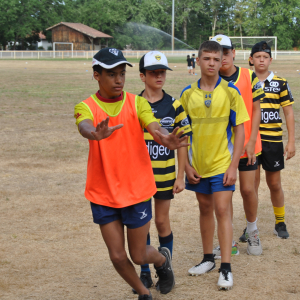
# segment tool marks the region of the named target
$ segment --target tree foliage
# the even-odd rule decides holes
[[[18,42],[20,48],[26,49],[32,43],[38,39],[37,33],[41,31],[51,40],[51,33],[45,29],[61,21],[82,23],[113,36],[114,40],[109,44],[121,48],[128,46],[134,49],[165,49],[170,47],[170,35],[172,31],[171,17],[172,9],[172,0],[39,0],[0,0],[0,42],[4,48],[8,42]],[[180,0],[175,0],[175,36],[179,39],[197,49],[201,42],[218,33],[222,33],[231,36],[278,36],[278,49],[289,49],[300,46],[300,0],[192,0],[188,1]]]

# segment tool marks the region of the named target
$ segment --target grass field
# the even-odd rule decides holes
[[[6,60],[0,62],[0,113],[1,123],[0,158],[1,162],[0,179],[0,296],[2,300],[24,299],[137,299],[127,284],[121,279],[112,266],[98,226],[93,223],[88,201],[84,197],[88,142],[78,134],[73,115],[73,106],[97,91],[96,81],[92,80],[91,61],[44,61]],[[162,295],[151,289],[155,299],[300,299],[300,212],[299,199],[300,191],[299,154],[287,163],[282,178],[286,202],[286,222],[291,237],[287,240],[280,240],[273,235],[274,215],[263,172],[259,195],[259,219],[258,223],[264,253],[258,257],[247,256],[245,244],[239,244],[240,255],[232,259],[234,289],[228,292],[218,292],[216,285],[218,277],[217,271],[198,277],[188,277],[187,270],[202,260],[202,249],[198,221],[199,215],[197,202],[193,193],[185,191],[175,197],[171,209],[172,228],[174,236],[174,249],[173,262],[177,284],[170,294]],[[296,123],[296,148],[299,149],[300,85],[300,60],[284,62],[274,62],[272,69],[280,76],[287,78],[295,99],[294,107]],[[174,71],[168,72],[165,90],[178,98],[182,89],[196,80],[199,76],[189,76],[183,61],[169,64]],[[237,183],[237,190],[234,194],[234,239],[238,239],[245,225],[242,201]],[[127,71],[126,90],[136,94],[144,88],[139,78],[138,66],[135,61],[135,66]],[[153,223],[151,229],[153,245],[158,246],[157,232]],[[246,67],[245,61],[236,61],[237,65]],[[219,242],[215,234],[215,246]],[[285,142],[287,137],[284,124]]]

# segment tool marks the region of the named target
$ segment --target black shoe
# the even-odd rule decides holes
[[[141,272],[140,277],[141,280],[144,286],[149,289],[150,288],[153,286],[153,282],[151,277],[151,273],[149,272]],[[138,293],[133,289],[132,290],[134,294],[136,294]]]
[[[274,234],[283,239],[287,239],[289,236],[289,234],[286,228],[286,224],[283,222],[279,222],[279,223],[275,225]]]
[[[166,294],[170,292],[174,286],[175,284],[174,272],[173,271],[171,259],[171,255],[169,249],[165,247],[159,247],[158,249],[160,253],[166,257],[166,260],[164,264],[160,267],[154,267],[156,270],[157,275],[159,279],[158,282],[159,289],[162,294]]]
[[[151,291],[149,295],[145,294],[146,295],[139,295],[138,300],[152,300],[153,299],[151,293]]]
[[[243,230],[243,234],[240,236],[239,241],[245,243],[246,243],[248,239],[248,235],[246,231],[248,229],[246,228]]]

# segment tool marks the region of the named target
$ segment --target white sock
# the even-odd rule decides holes
[[[256,226],[257,220],[257,219],[253,222],[248,222],[247,220],[247,232],[250,233],[248,232],[252,232],[256,230],[257,230],[257,224]]]

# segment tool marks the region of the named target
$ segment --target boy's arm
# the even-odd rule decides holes
[[[239,163],[240,157],[242,153],[245,138],[244,131],[244,125],[243,123],[233,127],[233,128],[235,135],[233,153],[233,155],[231,163],[229,167],[226,171],[223,178],[223,182],[224,186],[229,186],[235,184],[237,177],[237,170]]]
[[[185,186],[184,179],[184,173],[186,160],[187,154],[187,147],[182,147],[177,150],[178,166],[178,170],[176,179],[174,185],[173,190],[173,194],[178,193],[179,193],[184,190]]]
[[[258,100],[254,102],[253,103],[252,122],[251,127],[251,134],[248,143],[246,144],[243,152],[247,152],[247,156],[248,158],[247,166],[250,165],[254,165],[256,161],[255,144],[256,144],[257,136],[261,119],[261,117],[260,100]]]
[[[170,135],[167,129],[161,127],[157,122],[152,122],[146,127],[148,132],[151,134],[156,142],[166,147],[171,150],[174,150],[182,147],[186,147],[190,145],[186,142],[188,138],[188,136],[181,137],[184,132],[185,131],[181,131],[177,134],[179,127],[176,127]]]
[[[185,162],[185,172],[189,183],[192,184],[198,184],[200,181],[201,177],[194,168],[190,165],[188,155],[186,155]]]
[[[114,131],[123,127],[123,123],[112,127],[108,127],[109,117],[107,117],[106,120],[102,120],[95,128],[92,120],[88,119],[86,119],[82,121],[78,124],[78,128],[81,135],[86,138],[90,140],[95,140],[99,141],[106,138],[110,136]]]
[[[287,152],[287,154],[286,161],[294,156],[295,156],[295,128],[294,115],[292,105],[288,105],[283,107],[283,110],[285,117],[288,133],[288,142],[285,148],[284,153],[284,157]]]

